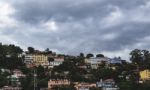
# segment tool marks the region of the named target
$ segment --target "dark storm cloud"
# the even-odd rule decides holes
[[[89,16],[94,16],[93,12],[94,13],[99,13],[99,15],[104,13],[107,11],[103,11],[104,7],[105,6],[101,6],[101,3],[96,3],[101,1],[94,0],[92,3],[91,1],[89,2],[85,1],[85,3],[78,0],[79,1],[69,0],[63,0],[65,1],[59,0],[55,0],[57,1],[52,0],[38,1],[30,0],[30,1],[17,4],[15,2],[15,6],[17,9],[17,15],[16,13],[15,17],[24,21],[31,22],[35,22],[43,20],[47,20],[53,18],[56,20],[63,21],[69,20],[68,19],[69,17],[73,17],[75,19],[82,19]]]
[[[6,19],[11,19],[11,22],[9,20],[5,23],[9,26],[5,27],[0,27],[2,29],[0,32],[1,37],[5,39],[9,38],[8,42],[14,43],[20,45],[24,48],[28,46],[33,46],[38,49],[43,49],[48,47],[53,50],[63,53],[72,54],[78,54],[81,52],[89,53],[87,52],[98,53],[104,52],[109,55],[120,55],[126,59],[129,51],[135,48],[149,48],[149,43],[146,41],[150,41],[149,36],[150,32],[149,28],[150,20],[149,16],[150,16],[149,10],[150,6],[150,2],[147,0],[83,0],[85,1],[79,0],[19,0],[9,1],[7,0],[6,3],[10,4],[12,8],[16,11],[10,15],[6,15]],[[6,23],[11,23],[15,22],[15,25],[10,26]],[[119,54],[122,50],[123,54]],[[140,38],[146,38],[143,40]],[[5,42],[5,40],[0,40]]]
[[[39,22],[42,20],[47,20],[53,18],[57,20],[64,21],[68,20],[69,17],[71,17],[78,20],[83,19],[87,17],[94,17],[101,18],[103,17],[111,11],[112,9],[106,8],[109,6],[113,5],[118,6],[121,8],[125,9],[129,9],[134,8],[139,5],[144,4],[144,1],[146,0],[130,0],[132,1],[126,0],[87,0],[83,1],[79,0],[37,0],[26,0],[22,1],[17,1],[13,3],[13,4],[17,10],[17,12],[15,15],[15,17],[24,21],[29,22],[36,23],[34,22]]]

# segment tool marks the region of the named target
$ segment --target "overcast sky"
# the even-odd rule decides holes
[[[25,50],[28,46],[32,46],[37,49],[44,50],[45,48],[49,48],[59,53],[71,54],[72,55],[77,55],[81,52],[87,53],[91,52],[92,53],[102,53],[107,56],[110,57],[116,56],[120,56],[124,59],[128,59],[130,51],[136,48],[143,49],[149,49],[150,47],[150,0],[0,0],[0,41],[4,44],[13,44],[18,45]]]

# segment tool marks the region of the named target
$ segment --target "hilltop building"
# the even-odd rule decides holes
[[[25,54],[24,57],[25,55],[24,62],[25,63],[27,67],[32,67],[41,65],[41,66],[53,68],[55,66],[57,66],[63,63],[64,59],[64,57],[62,56],[55,55],[55,56],[52,54],[37,53],[33,54]]]
[[[106,63],[107,65],[108,61],[108,58],[104,57],[90,57],[92,58],[87,58],[84,60],[86,64],[89,64],[90,65],[92,69],[97,69],[100,64],[102,63]]]

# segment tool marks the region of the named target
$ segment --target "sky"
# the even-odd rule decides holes
[[[32,46],[36,49],[43,50],[49,48],[57,53],[61,53],[73,55],[79,55],[80,52],[87,53],[101,53],[109,57],[121,56],[124,59],[129,59],[129,54],[132,50],[137,48],[140,49],[149,49],[150,47],[150,14],[150,0],[0,0],[0,41],[4,44],[14,44],[19,46],[25,50],[28,46]]]

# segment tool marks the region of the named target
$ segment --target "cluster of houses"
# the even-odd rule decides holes
[[[95,89],[95,87],[100,88],[102,88],[102,90],[117,90],[119,89],[117,85],[116,85],[114,80],[112,79],[107,79],[103,81],[104,80],[101,80],[95,83],[91,83],[79,82],[71,82],[70,80],[66,79],[50,79],[48,82],[48,88],[45,90],[53,90],[53,87],[66,86],[71,86],[69,85],[74,84],[74,86],[76,89],[77,90],[89,90],[89,89],[94,87]],[[2,88],[0,88],[0,90],[22,90],[20,81],[18,80],[21,78],[23,78],[27,76],[21,72],[21,70],[16,69],[12,71],[12,75],[11,75],[6,78],[10,79],[11,86],[5,86]],[[2,72],[7,72],[11,73],[11,71],[7,69],[1,69]]]
[[[35,53],[33,54],[25,54],[24,57],[24,62],[28,68],[41,65],[41,66],[46,67],[53,68],[54,66],[58,66],[64,62],[64,56],[51,54],[39,53]]]
[[[25,55],[24,61],[27,67],[39,66],[40,65],[44,67],[54,68],[52,67],[57,66],[58,66],[64,62],[64,56],[59,56],[57,55],[36,53],[37,54],[25,54],[24,57]],[[74,86],[77,90],[89,90],[89,88],[95,87],[99,88],[103,88],[103,90],[118,90],[118,88],[113,79],[109,79],[107,80],[101,81],[94,83],[85,83],[73,82]],[[88,67],[92,69],[97,69],[99,65],[100,64],[104,62],[107,64],[121,63],[119,64],[123,63],[124,59],[123,61],[120,57],[116,58],[118,57],[113,58],[101,57],[93,57],[89,58],[85,58],[84,61],[85,65],[79,66],[81,68],[85,68],[87,69]],[[48,89],[51,90],[52,88],[52,87],[64,85],[68,85],[68,87],[71,83],[70,81],[65,79],[64,80],[56,79],[58,80],[54,79],[50,79],[48,82]]]
[[[64,62],[64,56],[60,55],[49,54],[39,53],[36,53],[32,54],[25,54],[24,57],[24,62],[26,65],[26,66],[30,68],[30,67],[37,66],[42,65],[40,66],[52,68],[55,66],[58,66]],[[107,64],[111,64],[120,63],[120,64],[126,61],[124,60],[123,60],[119,57],[112,58],[102,57],[93,57],[89,58],[85,58],[84,63],[85,61],[85,64],[90,66],[92,70],[93,69],[97,69],[100,63],[101,64],[103,62],[105,62]]]
[[[20,78],[24,78],[27,76],[24,74],[23,73],[21,70],[17,69],[13,70],[13,71],[6,69],[1,69],[1,72],[4,73],[10,73],[9,77],[8,75],[7,78],[8,80],[9,78],[9,82],[7,82],[11,85],[9,86],[5,86],[1,88],[0,89],[1,90],[22,90],[20,79]]]
[[[72,82],[66,79],[50,79],[48,82],[48,90],[54,90],[51,88],[58,86],[58,87],[61,86],[69,86],[70,84],[74,84],[74,86],[76,89],[77,90],[90,90],[90,88],[100,88],[102,90],[119,90],[119,88],[115,82],[112,78],[108,79],[102,80],[95,82],[97,83],[92,83],[78,82]],[[145,81],[150,80],[150,70],[144,70],[139,72],[140,78],[139,82],[137,83],[143,83]],[[126,76],[127,81],[129,78],[129,76]]]
[[[101,80],[94,83],[76,82],[71,82],[70,80],[64,79],[50,79],[48,82],[48,90],[52,90],[53,87],[58,86],[68,86],[73,83],[75,88],[78,90],[88,90],[93,87],[100,88],[103,90],[117,90],[119,89],[114,80],[112,79]],[[27,67],[30,68],[31,68],[35,66],[40,66],[38,65],[45,67],[52,68],[56,66],[58,66],[63,63],[65,59],[63,55],[59,55],[47,53],[48,54],[42,53],[33,53],[35,54],[25,53],[27,54],[23,54],[24,58],[24,62]],[[107,64],[105,65],[113,64],[117,64],[115,63],[121,64],[125,62],[125,60],[123,60],[119,57],[112,58],[104,57],[92,57],[90,58],[85,58],[84,61],[85,65],[79,66],[77,67],[84,68],[88,68],[88,67],[92,69],[98,69],[99,65],[103,63]],[[21,90],[22,88],[20,87],[21,83],[20,84],[19,78],[22,78],[27,76],[20,71],[22,70],[15,69],[10,76],[6,77],[9,79],[10,79],[11,86],[5,86],[2,88],[0,90]],[[148,70],[144,70],[139,72],[140,76],[140,83],[143,83],[143,81],[150,80],[150,71]],[[10,72],[10,71],[5,69],[1,69],[2,72]]]
[[[92,83],[78,82],[74,82],[71,84],[74,84],[74,86],[76,89],[77,90],[90,90],[90,88],[101,88],[103,90],[119,90],[118,86],[116,85],[114,80],[112,79],[105,79],[107,80],[102,81],[104,80],[100,80],[100,81],[96,83]],[[56,87],[63,86],[69,86],[71,83],[69,80],[65,79],[58,79],[56,80],[49,80],[48,83],[48,90],[52,90],[54,86],[55,87],[58,86]]]
[[[48,88],[45,90],[54,90],[51,88],[58,86],[58,87],[61,86],[71,86],[69,85],[74,84],[74,86],[76,89],[77,90],[90,90],[90,88],[101,88],[103,90],[119,90],[119,87],[118,87],[113,79],[109,79],[97,81],[96,83],[92,83],[78,82],[71,82],[70,80],[66,79],[50,79],[48,82]],[[22,90],[20,81],[19,82],[19,78],[22,78],[27,76],[20,71],[21,70],[15,69],[14,71],[13,69],[12,75],[8,76],[7,78],[11,79],[10,80],[11,86],[5,86],[2,88],[0,90]],[[147,80],[150,80],[150,72],[149,70],[145,70],[140,72],[141,81],[138,82],[141,83],[142,83]],[[9,72],[10,74],[10,70],[5,69],[1,69],[2,72]]]

